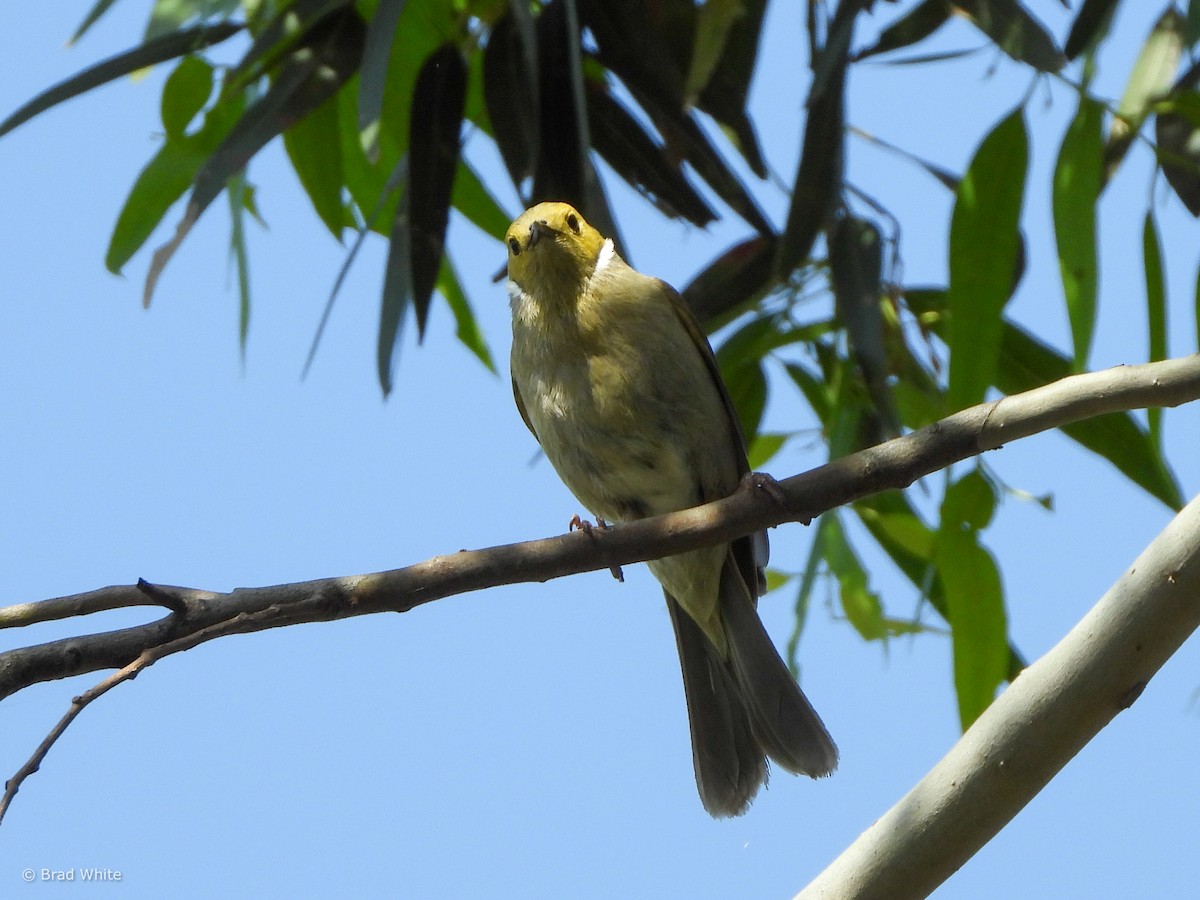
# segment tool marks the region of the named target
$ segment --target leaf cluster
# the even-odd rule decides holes
[[[1000,393],[1019,392],[1087,368],[1099,303],[1096,211],[1106,187],[1132,147],[1149,146],[1166,183],[1193,216],[1200,215],[1200,64],[1177,71],[1200,37],[1200,1],[1182,13],[1169,3],[1146,40],[1116,105],[1090,92],[1095,55],[1107,38],[1118,0],[1083,0],[1061,44],[1019,0],[923,0],[905,7],[869,0],[796,3],[807,27],[807,97],[799,157],[782,228],[769,221],[755,196],[773,175],[747,109],[768,4],[763,0],[156,0],[142,43],[36,96],[0,124],[0,136],[59,103],[146,66],[176,61],[161,94],[162,140],[132,187],[110,239],[106,266],[120,273],[181,199],[185,204],[173,237],[153,255],[144,293],[148,304],[158,277],[194,224],[223,191],[228,195],[242,304],[241,337],[244,346],[250,301],[243,218],[259,215],[247,166],[277,136],[322,225],[340,242],[352,235],[345,266],[371,233],[388,241],[375,354],[380,385],[390,392],[398,342],[408,321],[422,337],[437,298],[452,310],[460,341],[490,369],[492,360],[445,240],[452,211],[500,241],[510,218],[463,154],[465,137],[493,142],[522,203],[565,199],[620,243],[620,231],[599,171],[601,161],[664,215],[700,229],[727,213],[741,219],[747,232],[693,277],[682,293],[703,322],[728,329],[717,356],[752,443],[752,465],[761,466],[802,430],[761,432],[770,385],[787,384],[805,398],[835,459]],[[854,65],[927,65],[974,48],[908,56],[955,18],[969,22],[987,46],[1036,79],[1059,79],[1076,90],[1078,106],[1061,139],[1051,185],[1056,247],[1073,344],[1070,354],[1053,348],[1005,315],[1027,261],[1022,219],[1029,172],[1028,93],[984,136],[961,175],[855,131],[848,108],[847,76]],[[794,575],[773,572],[773,584],[795,586],[799,629],[819,576],[835,585],[844,618],[868,640],[931,628],[926,618],[888,615],[854,543],[867,535],[912,583],[953,635],[960,718],[969,724],[1022,662],[1009,643],[1000,568],[982,539],[1002,496],[1013,491],[979,465],[948,480],[940,500],[924,511],[907,493],[881,494],[822,517],[807,566]],[[946,285],[916,286],[900,283],[899,223],[846,177],[846,145],[856,134],[903,155],[930,173],[953,200]],[[1153,412],[1145,426],[1123,412],[1063,428],[1066,435],[1168,506],[1180,506],[1179,489],[1161,453],[1161,416]],[[1149,202],[1142,231],[1151,360],[1166,357],[1164,267],[1155,207]],[[241,42],[236,64],[218,65],[211,48]],[[98,0],[73,37],[78,40],[115,0]],[[815,294],[833,296],[828,313],[813,313]]]

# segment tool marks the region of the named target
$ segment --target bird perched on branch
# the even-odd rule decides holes
[[[680,510],[730,496],[748,470],[744,437],[709,343],[678,293],[662,281],[636,272],[616,252],[613,245],[566,203],[548,202],[530,208],[512,223],[506,234],[508,285],[513,315],[512,378],[518,410],[564,483],[594,516],[617,523]],[[768,550],[765,532],[721,545],[687,552],[647,563],[664,589],[680,655],[699,795],[706,810],[715,817],[743,814],[767,776],[766,756],[788,771],[819,777],[833,772],[838,752],[820,719],[776,651],[756,612]]]

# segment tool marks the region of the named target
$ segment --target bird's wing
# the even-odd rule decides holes
[[[709,371],[714,385],[720,396],[731,424],[731,434],[734,440],[733,455],[737,463],[739,477],[749,471],[746,452],[746,441],[739,417],[720,373],[719,366],[708,340],[696,319],[680,294],[672,287],[664,282],[659,281],[677,316],[687,332]],[[705,500],[714,500],[722,498],[712,497]]]
[[[540,440],[529,418],[518,386],[514,378],[512,384],[514,397],[517,408],[524,423],[536,439]]]
[[[660,282],[678,318],[691,338],[693,344],[702,357],[724,406],[731,426],[730,431],[734,445],[732,449],[739,478],[749,471],[745,437],[739,416],[721,376],[717,360],[705,334],[681,295],[670,285]],[[765,580],[763,572],[768,564],[769,546],[767,535],[764,530],[738,540],[732,544],[734,559],[754,599],[765,592]],[[724,498],[704,497],[707,502]]]

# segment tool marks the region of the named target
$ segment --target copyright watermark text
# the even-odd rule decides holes
[[[21,878],[24,883],[50,882],[118,882],[123,880],[123,873],[119,870],[106,867],[69,867],[61,869],[46,867],[39,868],[27,867],[21,870]]]

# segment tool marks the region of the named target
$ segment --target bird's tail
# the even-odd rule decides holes
[[[726,661],[704,632],[669,593],[666,597],[679,651],[688,712],[697,785],[704,808],[716,818],[744,814],[759,787],[767,781],[766,755],[788,771],[818,777],[830,774],[837,765],[837,750],[823,723],[781,659],[760,620],[745,581],[731,559],[723,568],[721,579],[721,613],[730,657]]]
[[[765,754],[786,770],[816,778],[829,775],[836,768],[838,757],[836,746],[819,716],[784,663],[765,629],[743,580],[731,560],[723,568],[721,578],[721,615],[729,648],[731,666],[742,698],[748,711],[754,734]]]

